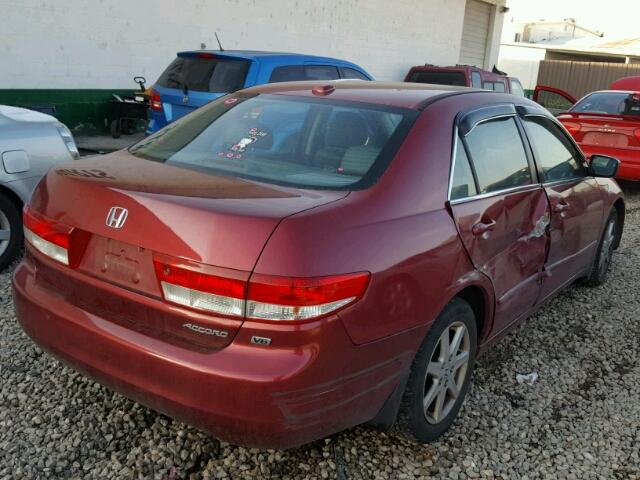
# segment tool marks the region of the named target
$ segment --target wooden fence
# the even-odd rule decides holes
[[[636,75],[640,75],[640,64],[632,64],[551,60],[541,60],[536,84],[557,88],[566,91],[576,98],[580,98],[589,92],[607,89],[612,82],[623,77]]]

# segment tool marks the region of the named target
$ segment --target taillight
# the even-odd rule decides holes
[[[34,248],[43,254],[65,265],[76,267],[80,262],[90,238],[90,233],[75,228],[48,218],[34,211],[30,207],[26,206],[23,212],[23,221],[25,238]]]
[[[245,279],[248,273],[205,265],[164,255],[156,254],[154,258],[154,265],[164,298],[168,302],[199,310],[232,317],[244,317],[261,320],[282,321],[296,321],[314,319],[337,311],[361,298],[367,287],[370,276],[368,272],[315,278],[297,278],[254,274],[247,283]]]
[[[580,124],[568,122],[562,122],[564,126],[571,135],[574,136],[579,132],[581,128]]]
[[[256,274],[251,277],[248,292],[246,314],[248,318],[271,320],[304,320],[323,316],[336,311],[356,301],[365,293],[369,280],[369,272],[314,278],[296,278],[262,275]]]
[[[153,110],[158,111],[162,111],[163,108],[160,94],[154,90],[151,90],[149,99],[150,103],[150,109]]]
[[[243,316],[246,285],[246,276],[243,272],[213,267],[164,255],[154,254],[154,265],[157,276],[165,301],[195,309],[227,316]]]
[[[634,135],[639,142],[640,140],[640,129],[636,129],[634,132]]]

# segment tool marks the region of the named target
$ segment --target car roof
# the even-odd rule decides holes
[[[307,81],[275,83],[256,86],[242,91],[248,93],[259,93],[316,98],[326,96],[327,98],[346,101],[352,101],[389,106],[414,109],[421,109],[430,99],[462,93],[484,93],[488,91],[455,86],[402,82],[388,82],[353,80],[335,80],[333,81]],[[321,87],[329,85],[335,87],[334,91],[325,95],[313,94],[314,87]]]
[[[599,90],[597,91],[593,91],[586,95],[589,95],[595,93],[606,93],[625,94],[633,94],[637,93],[637,91],[629,90]]]
[[[203,53],[215,55],[217,57],[237,58],[255,61],[259,59],[265,59],[274,60],[291,58],[295,58],[301,60],[319,62],[329,62],[333,64],[342,64],[351,66],[356,65],[351,62],[335,58],[303,54],[298,53],[265,51],[243,50],[193,50],[191,51],[182,51],[177,53],[178,56],[186,56],[195,55]]]

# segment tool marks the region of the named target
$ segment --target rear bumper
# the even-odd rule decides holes
[[[210,432],[217,437],[238,445],[266,448],[287,448],[297,446],[370,420],[375,416],[409,367],[413,357],[416,332],[395,336],[382,342],[361,346],[353,345],[338,318],[334,317],[301,326],[274,327],[246,322],[228,347],[215,352],[199,352],[172,345],[131,330],[85,311],[63,300],[60,295],[37,282],[37,266],[26,257],[15,271],[13,278],[13,291],[17,317],[24,330],[38,345],[89,377],[122,394],[154,409]],[[273,341],[269,347],[251,345],[251,335],[270,336]]]
[[[600,147],[580,144],[581,148],[587,157],[596,154],[611,156],[620,160],[620,166],[616,178],[630,180],[640,180],[640,150],[634,150],[606,147]]]

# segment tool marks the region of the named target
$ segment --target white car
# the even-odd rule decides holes
[[[0,272],[19,254],[23,242],[22,219],[22,206],[29,201],[32,192],[37,183],[52,166],[79,158],[79,154],[73,136],[67,127],[52,116],[26,109],[0,105]]]

